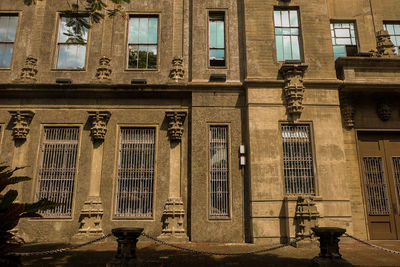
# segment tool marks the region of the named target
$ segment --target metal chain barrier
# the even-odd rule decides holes
[[[291,242],[290,242],[273,247],[270,248],[253,251],[248,252],[232,253],[223,253],[213,252],[201,251],[187,248],[175,245],[153,237],[143,232],[142,231],[141,235],[156,242],[160,243],[164,245],[195,254],[202,254],[220,256],[232,256],[247,255],[263,253],[267,252],[281,248],[291,245],[292,245],[304,239],[304,238],[297,239]]]
[[[347,233],[344,233],[344,235],[357,241],[368,246],[381,250],[391,253],[395,254],[400,255],[400,251],[391,250],[386,248],[381,247],[367,242],[359,239]]]
[[[111,233],[101,237],[82,244],[77,245],[69,247],[59,249],[55,249],[46,251],[30,252],[12,253],[8,254],[10,255],[21,256],[30,256],[47,255],[65,252],[66,251],[75,249],[89,245],[105,239],[113,235]]]

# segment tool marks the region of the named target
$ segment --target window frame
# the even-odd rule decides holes
[[[387,20],[383,20],[383,29],[387,29],[386,26],[387,25],[399,25],[400,27],[400,21],[398,20],[391,20],[393,21]],[[399,38],[399,42],[397,46],[393,42],[392,35],[388,32],[391,38],[391,40],[395,47],[397,47],[397,53],[395,52],[396,54],[400,56],[400,31],[399,34],[394,34],[395,37],[396,35],[396,39]]]
[[[284,120],[278,122],[279,132],[279,136],[281,156],[281,165],[282,169],[281,173],[282,177],[281,182],[282,180],[282,190],[283,196],[291,198],[292,197],[296,198],[301,195],[306,196],[310,196],[319,197],[319,182],[317,168],[317,164],[316,149],[314,135],[314,127],[312,121],[301,121],[295,122]],[[287,193],[285,180],[284,155],[284,151],[283,147],[284,141],[282,134],[282,126],[308,126],[310,131],[310,141],[311,149],[313,164],[312,168],[314,177],[314,194],[298,194],[300,193],[291,194]]]
[[[116,125],[116,131],[117,135],[115,139],[115,143],[114,166],[113,183],[112,196],[112,205],[110,217],[111,217],[111,221],[117,221],[128,220],[137,221],[152,222],[156,221],[158,208],[157,207],[157,202],[158,168],[157,169],[158,161],[158,151],[159,147],[158,143],[159,141],[158,137],[159,133],[159,124],[149,124],[145,123],[141,124],[136,124],[123,123]],[[154,147],[154,163],[153,186],[153,192],[152,215],[151,217],[125,216],[116,216],[117,207],[118,173],[118,168],[120,152],[120,145],[122,136],[120,130],[124,128],[153,128],[155,132]]]
[[[4,71],[11,70],[13,67],[14,60],[15,54],[15,46],[16,42],[19,37],[20,27],[21,13],[23,12],[4,12],[0,11],[0,16],[15,16],[18,18],[17,23],[17,25],[14,39],[13,44],[13,50],[11,56],[10,64],[9,67],[0,67],[0,71]],[[6,43],[10,43],[12,42],[0,42],[0,44]]]
[[[210,69],[227,69],[228,67],[228,35],[227,27],[228,15],[227,13],[228,9],[208,9],[207,12],[207,67]],[[224,65],[219,66],[217,65],[215,66],[211,65],[210,52],[211,48],[210,43],[211,42],[210,37],[210,27],[211,15],[212,13],[216,14],[221,13],[219,14],[223,14],[224,22]]]
[[[333,57],[335,58],[334,47],[337,46],[341,46],[341,45],[335,45],[333,44],[332,39],[337,37],[332,36],[332,30],[336,29],[333,27],[332,29],[332,24],[353,24],[354,28],[354,36],[356,44],[355,45],[342,45],[342,46],[351,46],[355,46],[357,50],[357,54],[358,53],[360,52],[360,48],[358,32],[357,21],[355,20],[340,20],[330,19],[330,25],[329,29],[331,33],[331,40]],[[346,50],[346,57],[348,57],[347,52]],[[351,36],[350,39],[352,38]]]
[[[303,42],[302,21],[300,7],[298,6],[292,6],[288,7],[282,6],[274,6],[273,10],[272,11],[272,20],[274,39],[274,44],[275,62],[278,63],[283,63],[288,60],[294,61],[292,60],[303,62],[305,61],[304,48]],[[277,26],[275,24],[275,17],[274,12],[277,11],[297,11],[298,25],[298,31],[299,51],[300,59],[286,59],[282,60],[282,61],[278,60],[278,53],[276,44],[277,40],[277,36],[275,32]],[[290,25],[289,28],[291,28]],[[288,35],[291,36],[293,35]]]
[[[59,57],[59,50],[60,44],[64,44],[66,43],[61,43],[59,42],[61,31],[61,26],[62,18],[66,16],[62,16],[61,12],[57,12],[56,29],[56,35],[55,40],[56,44],[55,48],[55,52],[52,71],[70,71],[74,72],[79,71],[85,71],[87,70],[87,66],[89,54],[90,31],[90,29],[87,29],[87,39],[85,45],[85,52],[84,67],[80,69],[76,68],[57,68]],[[88,17],[88,21],[89,20],[89,16],[85,13],[81,13],[80,16],[84,17]],[[69,44],[72,45],[80,45],[78,44]]]
[[[37,195],[40,189],[39,173],[43,159],[43,155],[42,150],[45,139],[45,128],[78,128],[78,139],[76,160],[76,164],[74,180],[74,186],[72,194],[71,211],[71,216],[44,216],[36,218],[29,218],[29,220],[42,220],[73,221],[75,216],[75,204],[77,203],[76,199],[78,196],[77,191],[80,183],[79,178],[79,173],[81,150],[83,129],[83,125],[74,123],[70,124],[51,124],[47,123],[40,125],[40,139],[37,148],[36,162],[34,172],[35,176],[33,180],[35,182],[35,186],[32,186],[32,201],[34,202],[38,200]]]
[[[140,12],[134,13],[132,12],[127,14],[129,18],[126,23],[126,32],[125,36],[126,40],[125,41],[126,47],[125,52],[126,50],[125,59],[125,71],[143,71],[148,72],[146,71],[159,72],[160,70],[160,66],[161,58],[160,54],[161,36],[161,13],[157,12],[150,12],[148,13],[144,12]],[[130,23],[130,19],[133,17],[144,17],[146,18],[155,17],[158,19],[157,24],[157,63],[156,68],[152,69],[146,68],[130,68],[129,65],[129,48],[130,44],[129,41]]]
[[[232,197],[233,197],[232,188],[232,146],[231,125],[230,123],[218,122],[214,123],[209,121],[206,128],[207,132],[205,136],[207,137],[207,177],[206,181],[207,195],[207,213],[208,221],[228,221],[232,220],[233,216]],[[228,136],[227,141],[228,142],[227,147],[228,153],[227,151],[228,161],[227,159],[228,165],[228,191],[229,189],[228,203],[229,207],[228,208],[229,215],[211,215],[211,176],[210,171],[211,173],[210,158],[211,154],[210,153],[210,133],[211,127],[222,127],[220,126],[226,127]]]

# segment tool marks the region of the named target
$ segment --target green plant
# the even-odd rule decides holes
[[[42,217],[37,211],[51,209],[61,204],[44,199],[41,199],[34,203],[20,203],[16,202],[18,194],[17,190],[10,189],[4,195],[3,192],[7,186],[25,181],[31,180],[31,178],[27,176],[14,176],[14,172],[25,167],[19,167],[12,169],[5,165],[0,165],[0,257],[8,254],[8,253],[16,251],[24,243],[20,240],[16,240],[14,234],[10,232],[18,223],[20,218],[29,217]]]

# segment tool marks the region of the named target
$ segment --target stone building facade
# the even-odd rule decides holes
[[[65,0],[39,0],[34,8],[25,6],[22,1],[2,0],[0,4],[0,120],[1,134],[0,161],[13,166],[30,166],[18,172],[34,179],[18,186],[21,201],[28,202],[47,197],[65,204],[43,214],[43,218],[23,219],[17,227],[18,233],[28,242],[70,242],[86,240],[108,233],[115,227],[143,227],[149,235],[173,241],[279,243],[296,236],[308,236],[311,226],[337,226],[362,239],[400,239],[400,111],[396,105],[400,86],[400,9],[394,0],[220,0],[216,1],[164,0],[133,1],[124,7],[129,17],[107,18],[82,33],[83,42],[69,41],[64,33],[71,29],[71,22],[59,13],[69,8]]]

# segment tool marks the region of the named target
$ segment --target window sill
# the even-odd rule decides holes
[[[124,72],[125,71],[130,72],[158,72],[161,70],[159,69],[137,69],[129,68],[125,68]]]
[[[83,72],[87,71],[85,67],[85,69],[53,69],[55,68],[51,69],[51,71],[58,72],[62,72],[60,71],[65,72],[70,72],[68,71],[75,72]]]
[[[298,197],[301,196],[309,197],[309,196],[314,198],[315,201],[322,201],[322,197],[321,196],[311,195],[286,195],[288,196],[284,196],[284,201],[297,201]]]
[[[154,217],[149,217],[145,218],[141,217],[115,217],[115,215],[112,219],[112,221],[140,221],[155,222],[155,221]]]
[[[11,71],[11,68],[0,68],[0,71]]]

